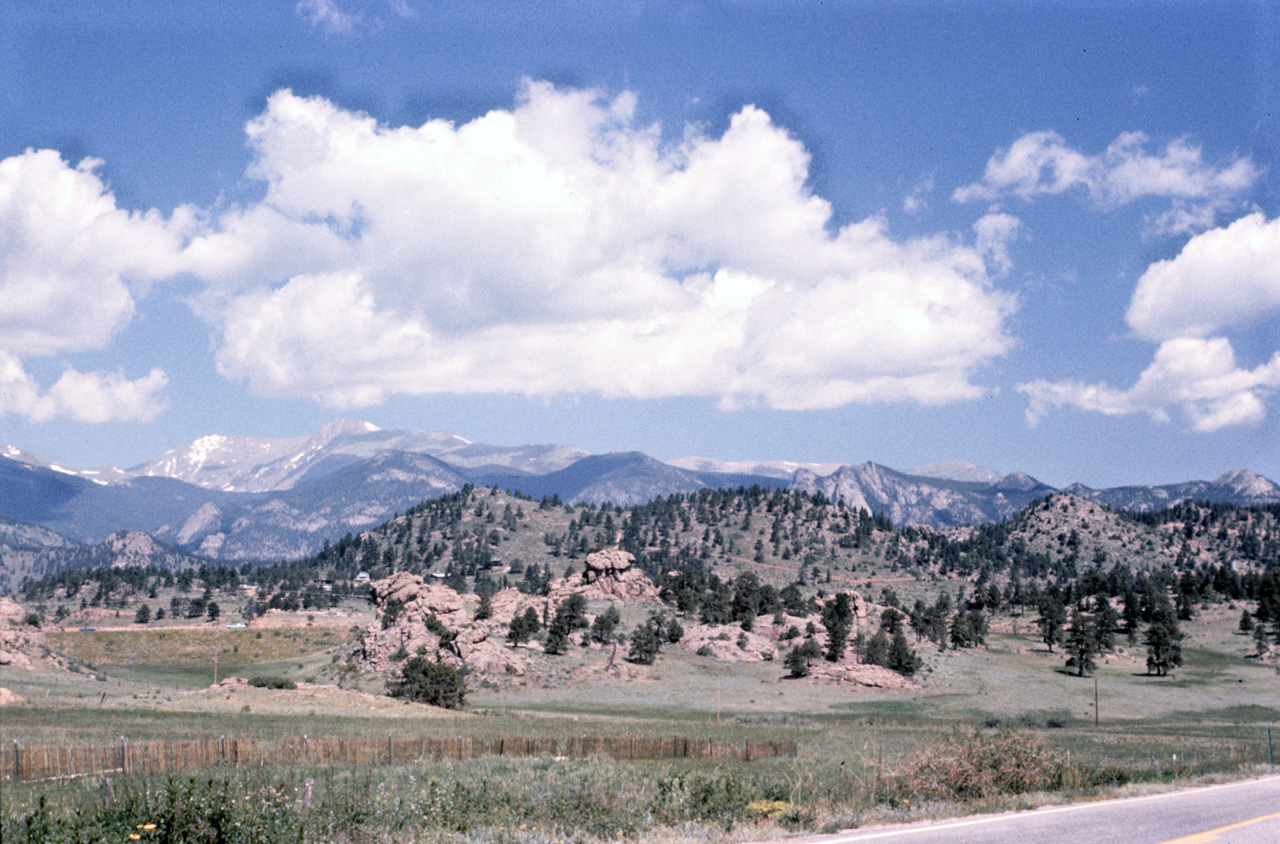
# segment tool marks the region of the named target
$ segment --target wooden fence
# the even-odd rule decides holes
[[[367,765],[407,763],[428,759],[467,759],[485,755],[524,756],[552,756],[575,759],[599,754],[620,760],[695,758],[746,760],[796,755],[796,741],[748,741],[740,746],[709,740],[682,738],[638,738],[589,736],[562,738],[509,737],[492,739],[469,737],[404,739],[400,738],[371,739],[311,738],[305,737],[272,740],[226,738],[181,740],[158,740],[85,745],[46,744],[0,747],[0,780],[34,780],[111,773],[147,775],[162,774],[218,765],[239,767],[268,765]]]

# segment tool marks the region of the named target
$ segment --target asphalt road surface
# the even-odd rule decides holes
[[[1280,844],[1280,776],[1273,775],[1257,779],[1148,796],[1069,805],[1001,815],[974,817],[917,825],[871,828],[812,839],[813,844],[854,844],[861,841],[882,844],[1211,844]]]

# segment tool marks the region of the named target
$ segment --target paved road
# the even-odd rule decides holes
[[[1280,775],[1149,796],[1047,808],[1026,812],[968,818],[921,825],[872,828],[813,839],[813,844],[854,844],[861,841],[882,844],[1211,844],[1280,844]]]

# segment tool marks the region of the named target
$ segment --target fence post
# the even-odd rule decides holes
[[[121,735],[120,742],[121,768],[122,774],[128,775],[127,764],[127,754],[125,741],[125,737]]]
[[[1272,729],[1271,725],[1267,725],[1267,735],[1268,757],[1268,765],[1274,767],[1274,750],[1272,738]]]
[[[15,762],[14,767],[14,778],[15,782],[21,779],[21,751],[19,743],[17,739],[13,740],[14,750],[14,758]]]

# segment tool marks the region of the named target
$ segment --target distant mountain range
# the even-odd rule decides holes
[[[1001,520],[1033,500],[1058,491],[1020,471],[1005,475],[961,461],[900,471],[872,463],[857,465],[772,462],[724,462],[694,457],[665,463],[638,452],[592,455],[576,447],[559,445],[499,446],[477,444],[443,432],[384,431],[364,422],[342,421],[326,426],[313,436],[294,438],[205,437],[134,468],[73,469],[0,445],[0,515],[11,521],[40,527],[80,543],[102,543],[119,531],[144,532],[176,552],[226,559],[278,559],[305,556],[328,542],[380,523],[423,500],[459,490],[467,483],[513,489],[538,498],[555,495],[565,502],[635,504],[709,487],[764,486],[794,488],[888,515],[896,524],[918,524],[939,528]],[[1280,502],[1280,486],[1249,471],[1233,471],[1213,481],[1094,490],[1076,484],[1063,490],[1115,508],[1145,511],[1192,499],[1247,505]]]

